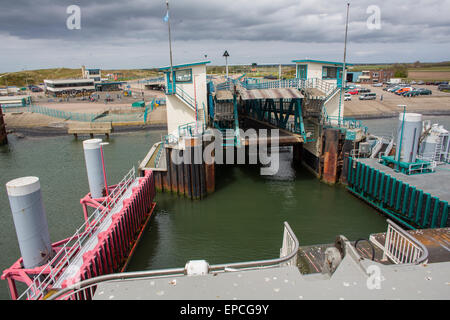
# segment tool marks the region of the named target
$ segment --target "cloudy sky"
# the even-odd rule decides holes
[[[167,24],[163,20],[166,10],[165,0],[1,0],[0,21],[0,73],[28,69],[59,67],[79,67],[84,64],[89,67],[110,68],[147,68],[169,65]],[[289,63],[294,59],[306,58],[341,61],[343,57],[343,46],[345,30],[346,0],[170,0],[170,12],[173,40],[174,62],[181,63],[202,60],[206,54],[213,64],[224,64],[223,53],[226,48],[230,52],[230,64],[265,63]],[[360,63],[433,61],[450,60],[450,0],[360,0],[351,2],[350,8],[347,62]],[[72,5],[78,5],[81,11],[80,30],[67,28],[68,13],[67,8]],[[377,11],[381,20],[377,28]]]

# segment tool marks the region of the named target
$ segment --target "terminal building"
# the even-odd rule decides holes
[[[82,66],[82,78],[85,79],[91,79],[95,81],[95,82],[99,82],[102,80],[101,77],[101,70],[99,69],[88,69],[84,67],[86,66]]]
[[[63,79],[61,80],[44,80],[45,92],[50,94],[59,95],[68,93],[85,92],[92,92],[96,90],[95,83],[94,79]]]

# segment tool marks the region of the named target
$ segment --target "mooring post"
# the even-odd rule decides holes
[[[31,269],[42,265],[48,262],[51,258],[53,254],[50,238],[45,210],[43,205],[39,178],[35,177],[23,177],[8,182],[6,186],[20,250],[23,261],[23,267],[27,269]]]
[[[83,145],[88,179],[91,196],[93,198],[100,198],[104,196],[105,184],[104,169],[102,159],[101,151],[101,147],[102,139],[90,139],[83,141]]]

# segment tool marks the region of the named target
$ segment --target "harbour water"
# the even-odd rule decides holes
[[[312,174],[299,166],[293,168],[289,151],[281,153],[280,173],[274,177],[259,176],[259,168],[254,166],[222,167],[216,171],[216,193],[201,201],[191,201],[171,194],[157,194],[157,210],[136,251],[128,270],[154,269],[183,266],[190,259],[205,259],[212,264],[278,257],[282,239],[283,221],[289,222],[302,245],[334,242],[336,235],[341,234],[355,240],[373,233],[385,231],[386,226],[385,219],[376,211],[348,193],[343,186],[329,186],[318,181]],[[84,221],[79,199],[87,193],[88,187],[81,139],[77,141],[71,136],[29,138],[19,139],[11,134],[8,145],[0,148],[0,270],[9,267],[20,255],[5,188],[6,182],[17,177],[34,175],[40,179],[52,242],[69,237]],[[143,158],[153,144],[160,140],[163,131],[127,133],[112,135],[105,149],[105,159],[109,183],[116,183],[133,166]],[[378,133],[396,130],[397,119],[365,120],[371,131]],[[0,281],[0,299],[9,299],[6,282]],[[432,118],[450,128],[450,117],[436,117]]]

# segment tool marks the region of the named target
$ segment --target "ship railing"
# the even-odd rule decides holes
[[[35,300],[43,298],[70,264],[82,248],[87,242],[107,216],[111,209],[119,200],[136,178],[134,166],[117,185],[110,194],[100,205],[76,231],[73,236],[69,238],[53,257],[51,261],[44,266],[38,275],[34,277],[33,281],[23,293],[19,296],[18,300],[24,299]]]
[[[419,161],[421,162],[414,163],[410,163],[408,167],[408,171],[406,171],[410,174],[418,174],[426,172],[434,172],[437,165],[436,161]]]
[[[426,263],[428,259],[428,250],[422,243],[413,237],[391,220],[387,219],[388,225],[383,252],[383,259],[381,260],[387,261],[388,257],[394,264],[417,264]]]
[[[436,153],[432,152],[430,153],[424,153],[417,155],[417,158],[424,161],[435,162],[437,166],[438,165],[444,164],[446,163],[450,163],[450,152],[444,153],[446,152]]]
[[[61,290],[48,297],[48,300],[61,300],[76,299],[87,300],[94,296],[96,286],[101,283],[128,280],[133,280],[141,278],[159,278],[186,274],[186,268],[175,268],[171,269],[155,270],[111,274],[100,276],[82,281]],[[284,222],[284,230],[283,243],[279,258],[273,259],[245,262],[213,265],[209,266],[209,272],[230,272],[242,270],[256,269],[288,265],[296,265],[299,248],[299,243],[296,236],[287,222]]]

